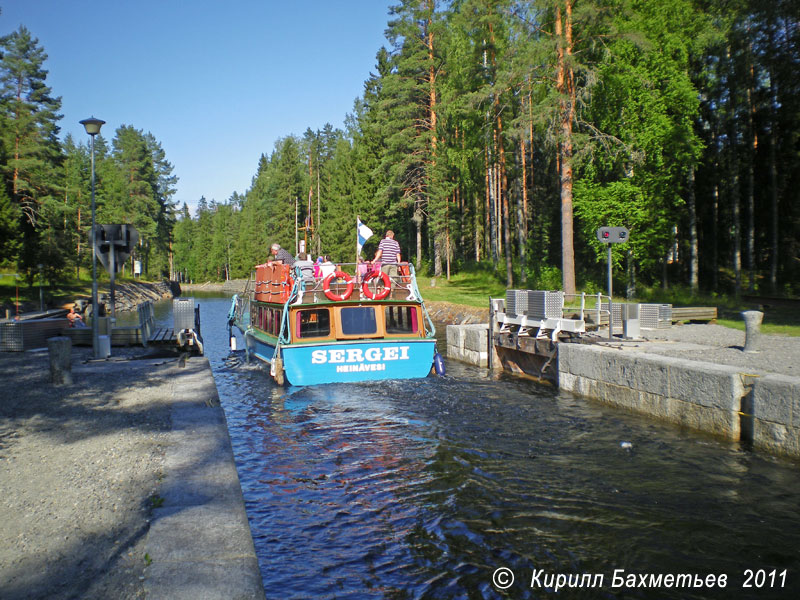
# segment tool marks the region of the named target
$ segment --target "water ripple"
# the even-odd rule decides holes
[[[612,571],[667,573],[727,573],[740,579],[744,568],[789,568],[795,592],[800,578],[800,482],[795,464],[746,452],[738,446],[652,422],[539,385],[508,377],[492,378],[484,371],[448,362],[449,377],[407,382],[396,381],[281,389],[273,385],[263,367],[244,363],[242,353],[228,354],[224,317],[228,303],[221,303],[221,326],[203,320],[205,339],[228,422],[267,597],[294,599],[391,598],[532,598],[552,595],[529,587],[532,569],[567,573],[605,573],[609,583]],[[504,596],[491,585],[492,572],[501,565],[512,569],[519,579]],[[649,597],[636,590],[612,590],[608,584],[603,590],[586,590],[562,597]],[[661,588],[659,598],[714,597],[695,590],[689,595]],[[758,598],[796,597],[785,590],[761,590]]]

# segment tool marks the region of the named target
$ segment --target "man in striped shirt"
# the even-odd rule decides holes
[[[375,262],[380,261],[382,265],[382,271],[386,273],[390,276],[397,276],[397,265],[401,260],[401,250],[399,244],[394,238],[394,232],[389,229],[379,244],[374,260]]]

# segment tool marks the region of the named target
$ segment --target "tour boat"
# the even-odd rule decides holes
[[[275,263],[257,265],[243,293],[233,297],[229,318],[229,328],[235,326],[243,334],[247,359],[255,357],[269,364],[271,375],[280,386],[287,380],[291,385],[302,386],[338,382],[353,382],[392,379],[423,378],[433,371],[443,374],[444,365],[435,348],[435,329],[417,286],[413,264],[403,263],[397,266],[397,273],[390,275],[367,265],[342,264],[326,276],[317,278],[308,270]],[[231,336],[232,349],[236,338]]]

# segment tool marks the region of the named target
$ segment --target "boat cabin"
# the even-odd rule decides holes
[[[372,303],[368,304],[360,303],[322,303],[311,305],[290,306],[288,313],[288,331],[291,343],[318,342],[353,339],[426,337],[422,312],[420,304],[406,303]],[[251,305],[250,312],[251,326],[267,334],[278,337],[281,329],[284,308],[256,302]]]

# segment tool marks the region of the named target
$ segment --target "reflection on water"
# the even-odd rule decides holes
[[[261,365],[246,365],[241,354],[228,355],[225,322],[228,300],[206,299],[201,306],[206,347],[226,414],[268,598],[542,598],[556,593],[530,585],[534,570],[563,574],[604,573],[603,589],[562,589],[557,597],[612,598],[794,598],[800,590],[800,484],[798,465],[612,409],[542,386],[509,377],[489,378],[485,371],[449,361],[447,378],[293,388],[276,388]],[[672,573],[727,574],[727,589],[612,589],[614,569],[632,573]],[[785,588],[742,589],[745,569],[787,570]],[[491,583],[496,568],[509,567],[517,581],[502,594]]]

